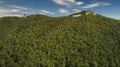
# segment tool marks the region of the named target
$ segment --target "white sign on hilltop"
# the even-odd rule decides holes
[[[73,15],[73,17],[79,17],[83,15],[79,14],[77,15]]]

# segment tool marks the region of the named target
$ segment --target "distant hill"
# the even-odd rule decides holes
[[[119,20],[115,20],[95,13],[91,11],[80,11],[82,12],[75,13],[68,16],[62,17],[50,17],[43,15],[32,15],[25,18],[21,17],[8,17],[0,18],[0,67],[120,67],[120,22]]]

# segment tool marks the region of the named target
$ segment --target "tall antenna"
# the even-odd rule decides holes
[[[27,14],[27,9],[25,9],[24,14],[24,18],[26,18]]]

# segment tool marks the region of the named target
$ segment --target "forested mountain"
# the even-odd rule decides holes
[[[91,12],[87,13],[84,10],[82,14],[82,12],[76,14],[72,14],[68,16],[60,17],[51,17],[43,15],[32,15],[25,18],[23,17],[8,17],[0,18],[0,67],[120,67],[120,21],[105,17],[101,15],[92,13]],[[76,15],[79,14],[79,16],[75,17],[72,15]]]

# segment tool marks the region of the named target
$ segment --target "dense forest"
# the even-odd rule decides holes
[[[78,17],[67,16],[59,17],[51,17],[43,15],[33,15],[25,17],[8,17],[0,18],[0,67],[120,67],[120,21],[114,19],[108,18],[98,14],[96,15],[88,14],[90,15],[85,15]]]

